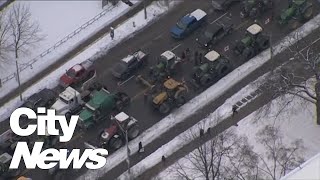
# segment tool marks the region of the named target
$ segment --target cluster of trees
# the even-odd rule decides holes
[[[256,134],[256,140],[264,150],[263,153],[256,153],[253,147],[248,142],[246,137],[236,135],[233,130],[228,130],[220,134],[191,153],[186,156],[176,163],[170,171],[174,173],[177,179],[204,179],[208,180],[229,179],[247,180],[270,179],[276,180],[283,176],[291,170],[299,166],[303,161],[302,153],[304,148],[301,140],[297,140],[291,143],[285,143],[282,135],[279,129],[273,126],[267,125]]]

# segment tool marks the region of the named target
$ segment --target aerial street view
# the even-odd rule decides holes
[[[320,0],[111,0],[79,1],[36,1],[0,0],[0,180],[223,180],[320,180],[320,99],[320,28]]]

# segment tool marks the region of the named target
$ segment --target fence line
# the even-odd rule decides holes
[[[32,59],[26,63],[22,64],[19,68],[19,72],[21,72],[28,68],[28,67],[32,68],[32,65],[45,56],[50,53],[57,48],[69,40],[95,22],[105,15],[106,15],[108,11],[109,11],[116,7],[115,6],[111,6],[101,12],[97,15],[82,25],[74,31],[56,43],[51,47],[43,52],[39,55]],[[14,78],[16,73],[14,73],[4,78],[1,78],[2,84],[2,86],[10,80]]]

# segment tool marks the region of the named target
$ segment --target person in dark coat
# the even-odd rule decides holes
[[[203,64],[202,58],[203,54],[201,53],[199,53],[199,63],[202,64]]]
[[[142,145],[142,142],[139,142],[139,147],[138,152],[140,153],[144,152],[144,149]]]
[[[233,116],[238,113],[237,108],[237,106],[235,105],[233,105],[232,110],[232,116]]]

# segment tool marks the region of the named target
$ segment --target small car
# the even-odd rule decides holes
[[[113,76],[119,79],[124,80],[128,78],[129,78],[130,75],[145,63],[146,63],[147,58],[147,54],[140,50],[120,60],[117,64],[112,67],[111,72]]]
[[[182,39],[186,37],[193,32],[198,28],[204,23],[206,22],[207,13],[200,9],[198,9],[192,12],[193,13],[188,14],[180,19],[175,25],[175,26],[171,28],[171,36],[176,39]]]
[[[232,24],[230,24],[223,26],[219,24],[215,23],[211,25],[202,33],[200,35],[196,40],[202,48],[212,49],[212,46],[224,37],[229,34],[232,30]]]
[[[27,98],[26,102],[22,105],[22,107],[26,107],[31,109],[35,111],[36,111],[38,107],[44,107],[48,108],[52,106],[55,101],[56,97],[56,96],[55,92],[49,89],[45,88],[46,89],[43,89],[39,92],[34,94],[28,98]]]
[[[226,11],[231,5],[232,4],[235,2],[240,2],[240,0],[212,0],[212,5],[215,10],[224,11]]]
[[[95,71],[93,68],[93,62],[89,60],[87,60],[83,62],[75,65],[68,70],[67,70],[65,74],[63,74],[60,78],[59,84],[63,87],[65,88],[72,85],[78,84],[89,78],[95,75]]]

